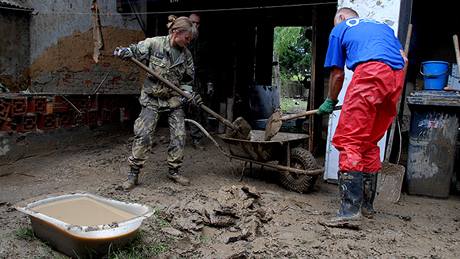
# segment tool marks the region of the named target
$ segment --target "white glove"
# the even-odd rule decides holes
[[[134,56],[130,48],[124,47],[118,47],[114,50],[113,54],[114,56],[118,56],[118,57],[123,59],[127,59]]]

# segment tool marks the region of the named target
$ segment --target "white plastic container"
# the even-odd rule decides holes
[[[29,215],[33,230],[36,236],[45,241],[51,246],[69,256],[81,258],[105,254],[111,249],[115,249],[131,241],[135,236],[143,220],[153,214],[153,210],[149,206],[133,203],[128,203],[105,198],[85,192],[74,192],[76,193],[48,195],[21,202],[16,205],[16,209]],[[66,202],[71,204],[72,200],[80,200],[91,201],[98,204],[102,207],[109,207],[115,210],[130,216],[123,221],[115,222],[104,222],[104,224],[89,226],[77,225],[66,222],[54,217],[36,211],[40,208]],[[86,211],[76,212],[86,217],[91,217],[94,211]]]

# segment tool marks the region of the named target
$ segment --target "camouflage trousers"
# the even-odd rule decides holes
[[[152,146],[152,137],[158,121],[160,113],[157,108],[147,107],[142,107],[142,110],[134,125],[134,133],[135,135],[132,147],[132,154],[128,159],[130,166],[137,168],[142,168],[148,156],[148,154]],[[169,168],[179,168],[182,163],[184,154],[185,138],[186,136],[185,131],[184,112],[182,108],[178,106],[178,108],[167,111],[169,128],[170,134],[170,141],[168,149],[167,163]]]

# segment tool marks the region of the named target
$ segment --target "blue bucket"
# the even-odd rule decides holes
[[[427,61],[422,63],[421,69],[421,73],[424,78],[424,90],[442,90],[446,85],[448,76],[449,64],[448,62],[440,61]]]

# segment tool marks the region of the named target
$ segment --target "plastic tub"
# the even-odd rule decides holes
[[[110,199],[84,192],[75,192],[77,193],[49,195],[45,197],[38,197],[31,200],[24,201],[16,205],[16,209],[28,215],[35,235],[56,249],[69,256],[74,257],[82,258],[105,254],[111,249],[115,249],[124,245],[134,238],[143,220],[153,214],[153,210],[149,207],[141,204],[123,202]],[[105,208],[114,211],[115,215],[123,215],[124,220],[117,221],[94,225],[81,225],[64,222],[59,214],[59,204],[68,204],[65,206],[72,206],[72,202],[78,202],[87,204],[96,203],[99,209],[82,210],[78,212],[74,220],[78,221],[80,216],[93,220],[98,217],[103,220],[105,215],[101,216],[100,212]],[[53,207],[56,209],[57,213],[47,212],[39,212]]]
[[[442,61],[427,61],[422,63],[422,69],[421,73],[424,78],[424,90],[443,90],[447,83],[449,67],[449,63]]]

